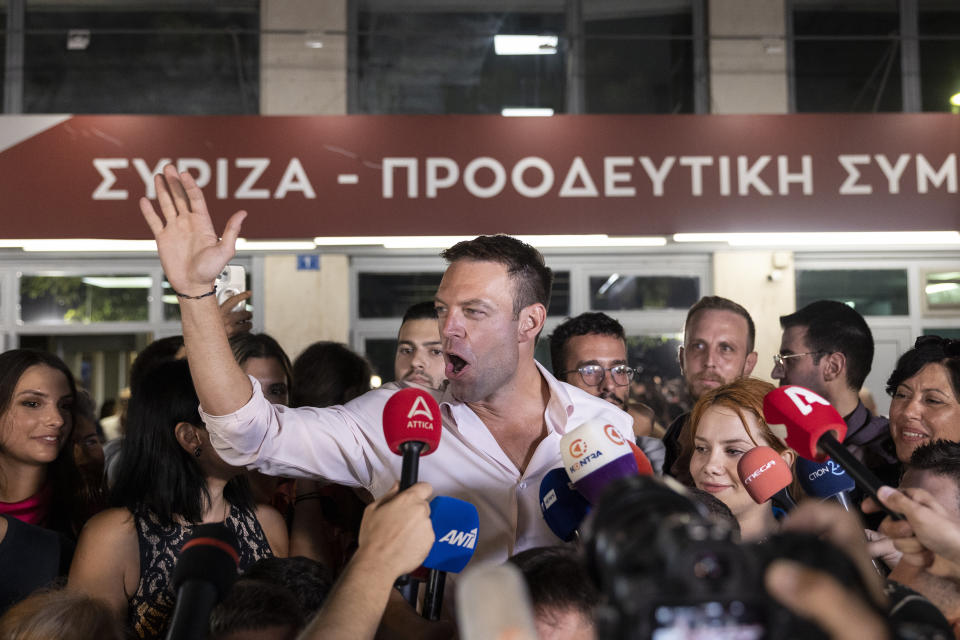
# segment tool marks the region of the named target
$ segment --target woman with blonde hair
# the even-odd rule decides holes
[[[780,455],[792,469],[797,455],[773,434],[763,417],[763,397],[775,388],[769,383],[753,378],[742,378],[704,393],[691,411],[688,428],[683,431],[681,443],[681,455],[675,468],[688,470],[688,481],[697,487],[714,495],[730,508],[740,525],[742,539],[746,541],[761,540],[777,530],[778,524],[770,501],[759,504],[748,494],[737,472],[738,463],[746,452],[758,446],[770,447]],[[795,496],[800,495],[795,480],[790,492]]]

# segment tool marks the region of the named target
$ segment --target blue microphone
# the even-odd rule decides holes
[[[824,500],[833,498],[849,511],[856,511],[855,507],[849,502],[849,493],[856,488],[856,481],[846,473],[841,465],[829,459],[821,464],[798,456],[796,466],[796,475],[806,495]]]
[[[541,482],[539,491],[541,511],[547,525],[556,536],[566,543],[579,538],[579,527],[590,510],[590,504],[579,492],[572,487],[569,477],[563,468],[554,468],[546,474]]]
[[[426,587],[422,615],[429,620],[438,620],[441,608],[446,572],[458,573],[463,570],[474,554],[478,537],[479,519],[476,507],[469,502],[445,496],[436,496],[430,503],[431,511],[430,516],[435,538],[434,545],[422,565],[430,570]]]

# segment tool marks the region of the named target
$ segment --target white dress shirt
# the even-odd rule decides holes
[[[565,383],[560,382],[537,363],[539,369],[551,393],[544,415],[547,436],[539,443],[523,474],[509,459],[485,425],[467,404],[455,400],[449,391],[433,393],[440,404],[443,421],[443,433],[438,447],[419,462],[419,480],[431,483],[436,494],[470,501],[479,510],[479,529],[474,561],[502,561],[514,553],[533,547],[561,543],[544,522],[539,505],[539,486],[546,472],[563,465],[558,445],[562,435],[592,418],[599,417],[618,428],[623,436],[632,436],[632,418],[612,404]],[[308,407],[294,409],[269,403],[264,397],[257,381],[251,377],[254,393],[248,404],[228,416],[212,416],[200,410],[214,448],[227,463],[257,469],[269,475],[296,477],[320,477],[339,484],[365,487],[375,498],[385,494],[400,477],[402,458],[389,450],[383,435],[382,414],[387,399],[401,387],[392,384],[369,392],[344,405],[321,409]]]

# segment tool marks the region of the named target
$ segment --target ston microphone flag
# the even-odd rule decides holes
[[[615,427],[598,418],[594,418],[565,434],[560,441],[560,449],[565,469],[575,488],[592,504],[596,503],[606,486],[620,478],[638,474],[637,462],[633,452],[628,443]]]
[[[591,506],[580,493],[572,488],[565,469],[557,468],[546,473],[540,485],[540,506],[545,521],[550,529],[557,537],[566,542],[572,541],[583,520],[589,512]]]
[[[790,485],[793,479],[792,473],[788,464],[774,449],[764,446],[758,446],[746,452],[740,459],[738,463],[738,475],[746,491],[756,503],[761,504],[771,499],[776,493]]]
[[[833,406],[825,398],[801,386],[791,385],[777,388],[766,395],[763,402],[764,418],[771,430],[802,457],[823,463],[828,454],[818,451],[818,442],[821,436],[834,430],[836,440],[842,443],[847,431],[847,425]]]

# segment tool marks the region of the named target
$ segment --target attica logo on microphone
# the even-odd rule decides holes
[[[744,485],[748,485],[758,478],[765,472],[772,467],[776,465],[776,460],[771,460],[766,463],[757,469],[747,477],[743,479]]]
[[[474,528],[468,532],[452,529],[442,537],[440,538],[439,542],[444,542],[452,546],[474,549],[476,542],[478,532],[478,528]]]
[[[431,411],[423,397],[417,395],[407,415],[408,421],[407,428],[417,428],[430,430],[434,430],[433,421],[434,419]],[[416,417],[423,417],[427,420],[417,420]]]

